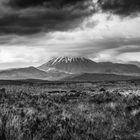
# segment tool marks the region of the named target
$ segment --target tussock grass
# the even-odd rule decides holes
[[[65,89],[55,89],[51,90],[46,88],[26,86],[5,86],[0,92],[0,140],[140,140],[140,96],[133,93],[127,96],[121,94],[116,89],[113,93],[102,88],[98,90],[94,88],[81,89],[82,90],[76,89],[71,90]]]

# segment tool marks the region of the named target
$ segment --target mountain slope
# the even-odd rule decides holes
[[[110,81],[125,80],[140,79],[140,77],[130,76],[126,76],[111,74],[99,74],[95,73],[97,74],[84,73],[84,74],[75,75],[64,78],[63,81]]]
[[[60,80],[68,76],[71,76],[71,74],[57,70],[53,68],[51,68],[46,71],[44,72],[46,72],[47,80],[56,81],[56,80]]]
[[[83,73],[103,73],[110,74],[127,75],[140,76],[140,68],[135,65],[129,64],[123,64],[107,62],[97,63],[89,59],[85,58],[79,58],[61,57],[57,57],[59,58],[54,58],[39,67],[37,67],[41,70],[47,71],[48,69],[53,68],[60,71],[76,74]]]
[[[40,70],[34,67],[28,67],[26,68],[12,69],[0,71],[0,79],[13,79],[11,80],[18,79],[42,79],[46,78],[46,72]]]
[[[104,72],[107,73],[111,74],[109,73],[116,74],[127,75],[131,75],[140,76],[140,68],[135,65],[131,64],[121,64],[117,63],[105,62],[101,62],[103,63],[98,63],[102,69],[104,69],[103,73]]]

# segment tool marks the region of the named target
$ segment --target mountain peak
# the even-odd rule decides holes
[[[54,57],[48,62],[52,62],[52,65],[54,65],[58,63],[63,63],[61,62],[66,63],[78,62],[87,61],[88,59],[84,57],[70,57],[67,56],[63,57]]]
[[[98,63],[96,63],[89,59],[84,57],[72,57],[67,56],[63,57],[55,57],[50,60],[46,63],[42,65],[39,67],[38,68],[42,70],[48,71],[48,69],[53,68],[58,69],[56,70],[60,70],[64,72],[75,73],[81,73],[89,71],[91,72],[90,69],[90,67],[92,67],[97,64]]]

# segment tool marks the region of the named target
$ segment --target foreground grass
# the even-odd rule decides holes
[[[6,88],[0,91],[0,140],[140,140],[140,96],[138,95],[131,94],[127,96],[121,94],[117,91],[109,92],[102,88],[98,91],[93,89],[91,90],[81,90],[77,89],[71,90],[55,90],[47,91],[47,89],[42,89],[45,91],[41,93],[35,92],[39,90],[34,87],[26,87],[26,89],[22,87],[15,88],[14,86],[11,86],[9,91],[9,87]]]

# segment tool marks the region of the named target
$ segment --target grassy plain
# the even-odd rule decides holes
[[[18,85],[13,82],[14,84],[8,82],[0,85],[0,140],[140,140],[140,83],[139,79],[134,81],[120,81],[112,82],[114,81],[102,82],[93,82],[61,83],[42,83],[44,84],[33,82],[35,83],[22,83]]]

